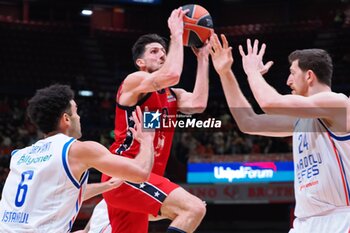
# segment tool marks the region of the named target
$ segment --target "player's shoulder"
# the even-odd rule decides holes
[[[342,103],[343,103],[344,106],[348,106],[348,107],[350,106],[350,102],[349,97],[342,93],[330,92],[332,93],[332,97],[333,95],[335,99],[336,97],[338,101]]]
[[[321,92],[311,96],[311,98],[317,102],[322,104],[323,103],[327,105],[328,104],[332,104],[333,108],[334,107],[348,106],[350,102],[348,97],[344,94],[343,93],[329,92]]]
[[[133,92],[149,75],[149,73],[142,71],[136,71],[126,76],[122,84],[123,92],[129,92],[129,91]]]
[[[124,86],[126,84],[135,83],[133,82],[138,82],[138,83],[142,80],[148,77],[149,75],[149,73],[144,71],[138,71],[131,73],[125,77],[125,78],[123,82]]]
[[[346,94],[341,93],[331,92],[332,94],[338,98],[345,100],[348,100],[350,98],[345,95]]]
[[[320,92],[314,95],[314,96],[327,97],[343,98],[346,99],[348,98],[345,94],[341,93],[339,93],[331,91],[328,91],[324,92]]]
[[[100,148],[103,146],[97,142],[93,141],[84,141],[76,140],[71,146],[69,152],[70,156],[79,157],[86,157],[91,154],[92,155],[96,154],[95,151],[100,150]]]

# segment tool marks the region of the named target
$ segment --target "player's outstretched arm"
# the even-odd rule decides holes
[[[142,113],[140,108],[138,105],[135,112],[133,112],[133,116],[136,128],[131,128],[132,133],[135,140],[139,141],[140,145],[140,150],[137,156],[133,159],[115,155],[111,153],[102,145],[96,142],[88,141],[84,142],[78,141],[73,143],[69,151],[69,163],[75,177],[79,180],[82,173],[87,169],[92,167],[109,176],[121,178],[121,179],[137,183],[147,181],[152,170],[154,159],[154,151],[153,147],[154,131],[143,131],[141,123],[142,121]]]
[[[289,136],[292,134],[294,119],[292,118],[277,116],[269,116],[265,114],[257,115],[248,101],[243,94],[241,90],[234,74],[231,68],[234,61],[232,54],[232,47],[230,47],[225,36],[221,35],[222,44],[217,35],[213,34],[211,37],[210,42],[212,44],[211,57],[215,69],[219,75],[228,105],[231,113],[235,119],[241,131],[246,133],[269,136]],[[262,73],[266,73],[272,65],[272,61],[265,64],[260,63],[259,68]]]
[[[203,47],[199,48],[192,47],[192,49],[197,58],[197,66],[196,79],[194,88],[192,92],[188,92],[183,89],[179,88],[172,88],[177,97],[178,108],[180,112],[188,114],[201,113],[206,109],[208,99],[209,85],[209,52],[212,48],[208,40]]]
[[[122,184],[124,180],[123,180],[119,178],[113,177],[107,181],[104,182],[90,183],[87,184],[83,200],[85,201],[95,196],[111,190],[115,188],[120,186]]]
[[[340,121],[345,122],[346,117],[341,112],[345,113],[349,107],[348,98],[344,95],[332,92],[329,87],[329,91],[323,91],[309,96],[295,95],[290,94],[284,95],[279,94],[274,88],[269,85],[259,72],[259,66],[262,62],[266,47],[263,43],[259,51],[259,44],[258,40],[255,40],[253,46],[249,38],[247,41],[247,52],[245,53],[242,46],[239,46],[239,50],[242,57],[242,61],[244,70],[247,75],[249,84],[256,100],[265,113],[269,114],[284,115],[293,117],[312,118],[319,118],[326,119],[332,126],[333,124],[335,130],[339,130],[339,132],[346,131],[344,124],[334,125]],[[309,79],[316,79],[315,74],[311,71],[309,71]],[[340,113],[335,112],[340,109]]]
[[[164,62],[164,63],[160,69],[153,72],[139,71],[128,75],[124,82],[123,87],[124,92],[130,92],[133,96],[137,96],[142,93],[146,93],[151,92],[175,85],[179,83],[181,74],[182,72],[184,56],[184,52],[182,36],[183,32],[183,19],[184,15],[189,11],[187,10],[183,10],[180,6],[180,8],[173,10],[168,20],[168,26],[170,30],[170,41],[168,53]],[[164,53],[166,52],[164,49]]]

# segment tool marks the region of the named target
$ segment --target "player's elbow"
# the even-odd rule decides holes
[[[273,111],[276,107],[276,102],[274,101],[265,100],[261,102],[260,105],[260,106],[264,113],[268,114],[273,112]]]
[[[150,171],[147,169],[143,169],[145,170],[140,170],[139,173],[133,182],[138,183],[140,183],[148,181],[150,176]]]
[[[238,124],[238,127],[240,131],[247,134],[252,131],[252,127],[248,124],[249,125],[245,124]]]
[[[180,78],[181,74],[177,72],[169,72],[169,74],[167,76],[167,80],[168,80],[170,84],[169,86],[173,86],[178,84],[180,82]]]
[[[286,107],[291,107],[290,104],[284,96],[274,96],[270,97],[266,97],[258,101],[261,108],[266,114],[274,114],[278,113],[281,108]]]
[[[196,104],[198,105],[194,105],[193,108],[193,112],[196,113],[202,113],[204,112],[206,108],[206,104]]]
[[[203,94],[200,94],[200,96],[196,96],[192,94],[193,98],[192,96],[193,100],[191,102],[192,113],[203,113],[205,110],[207,106],[207,98],[203,98]]]
[[[241,132],[248,134],[255,134],[252,132],[255,132],[259,126],[258,125],[256,121],[253,118],[249,117],[245,118],[245,119],[238,122],[237,120],[237,123],[238,127]]]

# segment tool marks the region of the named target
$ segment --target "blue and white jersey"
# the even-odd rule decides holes
[[[320,119],[299,119],[296,123],[293,135],[293,152],[294,162],[295,180],[294,184],[296,201],[295,216],[299,218],[303,218],[320,215],[325,215],[332,212],[339,207],[344,208],[349,208],[349,192],[350,170],[350,134],[341,136],[333,134]]]
[[[4,187],[0,204],[0,232],[5,233],[62,233],[70,231],[80,208],[88,177],[88,171],[84,173],[80,181],[75,179],[70,169],[68,162],[68,151],[75,139],[62,134],[58,134],[53,136],[40,140],[31,146],[12,152],[10,167],[10,171]]]

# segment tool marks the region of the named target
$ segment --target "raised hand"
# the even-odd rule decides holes
[[[211,48],[211,43],[210,45],[209,40],[207,40],[201,48],[197,48],[194,46],[191,47],[191,48],[193,52],[197,57],[199,59],[204,58],[208,58],[209,56],[209,55]]]
[[[174,36],[182,36],[184,28],[184,24],[183,20],[184,16],[189,10],[190,9],[182,10],[182,6],[178,8],[173,10],[171,14],[168,19],[168,26],[170,30],[171,35]]]
[[[263,43],[260,50],[258,49],[259,45],[259,41],[257,40],[254,41],[254,45],[252,47],[251,40],[247,38],[247,55],[243,50],[243,48],[241,44],[239,47],[239,51],[242,57],[242,62],[245,73],[249,76],[251,73],[258,72],[262,75],[263,75],[268,72],[268,71],[273,64],[273,63],[274,62],[270,61],[265,64],[263,62],[263,56],[265,52],[266,47],[267,46]]]
[[[230,47],[226,38],[223,34],[219,35],[221,36],[222,44],[221,43],[217,35],[217,34],[214,33],[210,38],[210,43],[212,48],[210,51],[211,58],[215,69],[219,75],[223,74],[231,70],[231,67],[234,61],[232,54],[232,47]]]

